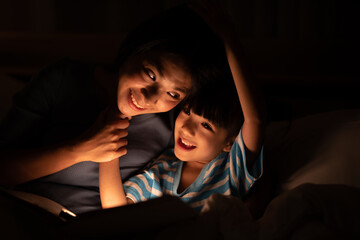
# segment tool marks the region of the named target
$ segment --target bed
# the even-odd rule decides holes
[[[360,179],[359,175],[360,161],[359,141],[360,137],[360,109],[338,109],[299,117],[292,120],[278,120],[269,123],[266,136],[264,158],[272,163],[278,182],[276,196],[271,200],[264,213],[259,219],[253,219],[245,205],[240,199],[215,195],[210,198],[203,213],[198,214],[177,199],[169,196],[139,204],[102,211],[94,211],[74,217],[62,206],[51,201],[37,196],[5,189],[1,190],[2,234],[8,234],[12,237],[30,238],[30,236],[69,239],[97,238],[102,239],[121,237],[139,239],[145,238],[164,239],[170,235],[177,239],[337,239],[358,239],[360,235]]]

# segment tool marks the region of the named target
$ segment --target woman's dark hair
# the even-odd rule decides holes
[[[188,104],[196,114],[203,116],[213,123],[228,130],[228,137],[233,137],[238,133],[243,120],[241,108],[239,102],[228,64],[222,41],[218,38],[200,16],[186,6],[186,4],[178,7],[171,9],[156,16],[134,29],[126,38],[121,47],[117,58],[115,62],[115,66],[118,70],[126,61],[132,57],[142,55],[148,58],[150,57],[152,62],[161,61],[160,55],[172,56],[172,61],[178,61],[190,75],[192,80],[192,86],[190,92],[184,100],[182,104]]]
[[[180,6],[173,8],[156,15],[139,25],[128,34],[122,43],[119,50],[118,55],[115,61],[115,65],[119,67],[130,57],[142,52],[151,51],[157,48],[163,48],[163,51],[168,51],[175,52],[180,55],[187,54],[182,52],[187,49],[190,53],[192,50],[188,48],[196,49],[198,46],[197,39],[209,34],[212,31],[210,29],[200,16],[198,16],[195,12],[185,5],[180,5]]]
[[[216,36],[204,20],[196,13],[185,5],[182,5],[171,9],[153,17],[130,32],[122,44],[115,62],[115,68],[117,72],[127,60],[133,57],[141,55],[156,63],[156,61],[161,61],[160,56],[172,56],[170,60],[183,65],[184,70],[188,72],[192,80],[192,87],[186,97],[182,102],[188,104],[196,114],[201,115],[208,119],[216,125],[227,129],[230,137],[237,134],[242,123],[243,119],[239,102],[228,64],[222,41]]]
[[[216,58],[216,54],[213,54],[214,50],[222,48],[222,43],[199,15],[185,5],[182,5],[155,16],[151,19],[140,25],[129,34],[123,42],[120,49],[114,65],[114,70],[116,73],[126,61],[135,56],[142,55],[153,58],[152,61],[159,61],[158,56],[162,55],[167,56],[172,56],[172,61],[180,63],[189,74],[192,80],[192,87],[190,92],[187,97],[191,97],[205,83],[207,83],[207,76],[209,71],[211,71],[211,61],[208,59]]]

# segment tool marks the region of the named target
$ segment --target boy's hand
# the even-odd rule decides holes
[[[219,1],[213,0],[196,0],[188,6],[193,10],[204,19],[204,20],[217,35],[225,42],[226,42],[234,36],[235,32],[235,28],[231,19],[230,15],[224,11],[223,7],[219,3]]]
[[[109,108],[100,113],[97,119],[91,128],[86,131],[76,142],[72,150],[76,155],[79,162],[87,161],[100,162],[107,162],[124,155],[127,153],[126,145],[128,141],[124,138],[128,135],[127,128],[129,125],[129,120],[123,118],[123,116],[116,107]]]

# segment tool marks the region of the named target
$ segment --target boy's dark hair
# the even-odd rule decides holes
[[[192,110],[196,114],[202,116],[207,119],[212,123],[219,127],[227,129],[227,135],[228,139],[235,137],[239,132],[244,119],[235,85],[232,78],[231,72],[228,66],[218,67],[220,66],[214,66],[205,78],[209,79],[208,83],[201,87],[195,95],[188,99],[184,104]]]

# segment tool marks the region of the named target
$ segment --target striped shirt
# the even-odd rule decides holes
[[[165,151],[160,157],[149,164],[143,172],[129,179],[124,185],[126,196],[136,203],[150,199],[159,197],[165,194],[179,197],[185,202],[189,204],[197,211],[201,211],[206,199],[213,193],[243,197],[255,182],[262,174],[263,148],[261,151],[258,158],[249,172],[246,166],[245,148],[240,129],[240,132],[235,141],[229,153],[223,152],[213,160],[206,164],[195,181],[186,189],[180,193],[177,191],[180,181],[183,162],[179,160],[175,157],[173,149]]]

